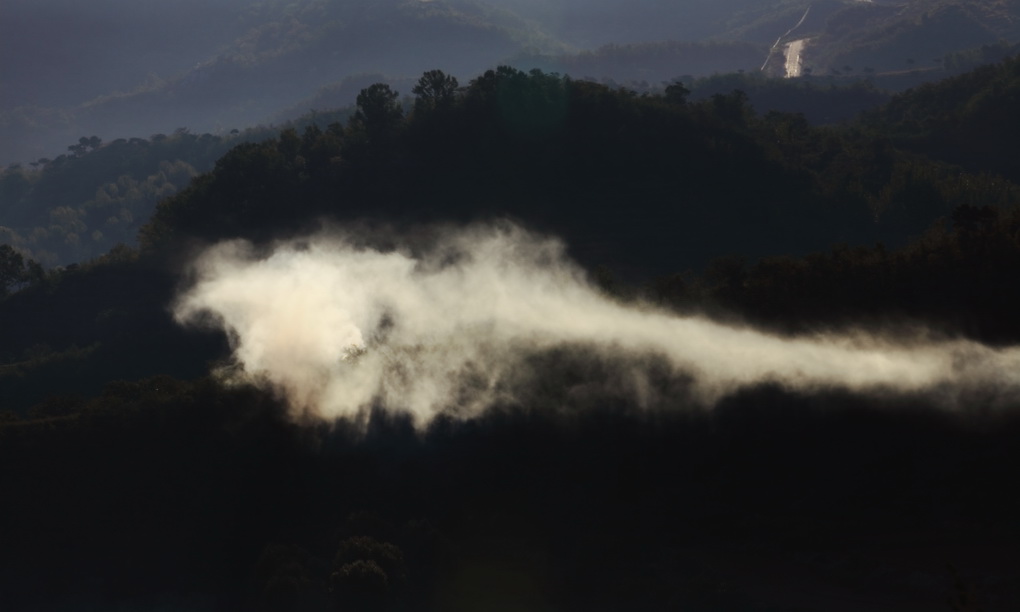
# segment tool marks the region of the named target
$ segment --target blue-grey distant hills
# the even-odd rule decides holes
[[[171,3],[148,0],[5,0],[0,12],[0,106],[0,165],[56,156],[84,135],[111,139],[165,133],[184,127],[196,132],[224,133],[279,117],[281,113],[306,112],[311,104],[350,104],[357,92],[335,84],[367,74],[384,75],[398,82],[437,67],[466,80],[500,63],[562,71],[578,78],[657,84],[675,77],[758,70],[778,39],[808,12],[800,27],[788,37],[808,38],[803,59],[806,75],[869,77],[884,73],[910,73],[930,80],[946,74],[945,56],[972,48],[1019,41],[1020,2],[981,0],[914,1],[784,0],[766,5],[748,0],[594,0],[267,0],[263,2],[181,0]]]
[[[408,2],[385,0],[214,3],[186,2],[169,4],[108,0],[84,5],[58,0],[23,2],[16,0],[0,9],[0,55],[22,59],[0,67],[1,162],[28,161],[38,155],[51,156],[84,133],[107,137],[143,135],[186,127],[199,131],[224,131],[254,123],[310,95],[324,85],[365,71],[410,76],[440,66],[456,74],[474,74],[526,48],[551,53],[564,47],[507,12],[480,3],[456,1]]]

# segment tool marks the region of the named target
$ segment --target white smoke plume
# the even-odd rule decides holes
[[[492,405],[523,402],[536,378],[546,374],[545,386],[556,385],[556,355],[582,355],[615,363],[611,376],[603,369],[568,377],[557,392],[565,398],[613,387],[636,405],[652,406],[666,399],[652,381],[665,368],[667,377],[689,381],[690,397],[705,406],[741,386],[770,381],[799,389],[838,387],[867,392],[931,392],[948,404],[966,390],[983,389],[1012,397],[1020,384],[1020,350],[994,349],[965,340],[895,342],[864,333],[785,338],[746,328],[731,327],[700,317],[684,317],[651,307],[626,305],[607,297],[590,283],[584,271],[565,257],[563,243],[505,223],[432,232],[425,245],[381,248],[362,236],[329,232],[300,241],[280,243],[264,254],[243,241],[224,242],[205,251],[194,263],[195,282],[175,303],[175,317],[181,324],[222,326],[233,342],[236,375],[269,386],[285,396],[296,417],[337,418],[361,414],[369,406],[409,412],[420,425],[441,413],[470,418]]]

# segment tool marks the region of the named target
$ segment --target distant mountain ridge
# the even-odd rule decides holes
[[[82,136],[98,135],[107,140],[169,132],[182,127],[201,132],[223,133],[279,117],[281,112],[313,100],[319,91],[361,74],[381,74],[390,79],[414,78],[423,71],[439,67],[465,81],[498,64],[559,70],[576,77],[657,83],[684,75],[709,76],[715,72],[756,71],[771,45],[810,8],[810,14],[794,35],[812,38],[803,56],[807,74],[863,76],[896,71],[914,74],[904,85],[945,76],[944,56],[971,48],[1020,40],[1020,0],[966,0],[879,2],[781,0],[768,6],[748,0],[658,2],[653,0],[547,0],[315,0],[212,3],[184,0],[169,5],[151,0],[97,0],[86,5],[70,0],[7,0],[0,9],[0,56],[18,59],[0,64],[0,165],[53,156]]]
[[[320,87],[366,71],[408,77],[441,65],[452,73],[471,76],[521,51],[562,52],[566,47],[507,12],[472,0],[418,0],[265,2],[219,13],[196,40],[190,35],[191,21],[200,22],[204,5],[187,5],[194,13],[187,23],[160,23],[135,19],[122,1],[106,0],[82,27],[67,26],[67,33],[52,41],[29,44],[30,35],[0,37],[0,55],[27,57],[26,64],[0,67],[0,91],[15,92],[0,98],[0,164],[54,155],[63,144],[85,133],[121,136],[168,132],[182,126],[200,131],[242,128],[260,121],[314,93]],[[37,33],[74,18],[82,9],[61,0],[45,0],[37,5],[20,1],[0,9],[1,35],[19,29]],[[161,32],[151,40],[164,42],[163,26],[180,37],[159,50],[146,47],[145,31]],[[94,33],[112,30],[115,34],[97,42]],[[179,46],[190,49],[174,62],[165,58],[177,54]],[[155,68],[145,73],[139,66],[147,61]],[[80,62],[74,61],[76,46],[82,49]]]
[[[1005,41],[1016,41],[1020,35],[1020,2],[1010,1],[997,2],[982,0],[952,0],[940,2],[911,1],[902,3],[856,3],[846,6],[832,15],[813,41],[813,51],[808,52],[808,61],[823,69],[842,69],[847,66],[861,70],[867,68],[877,71],[919,69],[924,67],[939,68],[945,55],[962,50]]]

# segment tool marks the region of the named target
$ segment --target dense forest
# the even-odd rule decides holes
[[[3,172],[4,214],[27,230],[6,229],[0,253],[0,541],[0,601],[10,610],[558,610],[1009,610],[1020,600],[1016,483],[1018,419],[1015,374],[896,390],[758,377],[705,399],[691,371],[671,366],[669,354],[583,337],[535,345],[514,357],[510,394],[469,415],[453,400],[424,422],[380,399],[338,419],[295,411],[290,392],[266,375],[243,376],[242,333],[213,316],[182,327],[178,305],[209,275],[194,263],[209,245],[244,238],[255,269],[270,267],[283,240],[298,245],[291,257],[316,251],[310,235],[375,236],[355,244],[356,257],[418,257],[405,285],[449,271],[471,289],[470,251],[440,250],[434,271],[421,246],[454,227],[515,227],[563,241],[525,240],[525,288],[559,265],[570,274],[557,278],[623,324],[633,316],[676,325],[689,321],[782,345],[853,334],[904,349],[964,342],[978,363],[1017,363],[1012,348],[1020,341],[1020,178],[1010,156],[1019,60],[1011,59],[891,97],[879,109],[845,125],[816,126],[803,114],[772,110],[760,100],[769,81],[736,75],[752,92],[697,93],[698,82],[676,80],[649,92],[541,71],[499,66],[463,84],[450,74],[430,69],[402,93],[382,82],[362,86],[351,109],[307,115],[284,128],[219,136],[187,132],[114,142],[84,137],[61,158]],[[341,357],[359,368],[401,333],[401,311],[391,307],[362,351]],[[813,101],[869,95],[866,89],[797,86]],[[458,343],[486,337],[485,327],[459,329]],[[474,389],[485,357],[480,353],[462,388]],[[413,347],[427,362],[443,358],[443,347]],[[496,260],[506,279],[518,274],[509,261]]]

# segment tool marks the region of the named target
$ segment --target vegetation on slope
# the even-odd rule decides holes
[[[980,67],[964,74],[919,87],[895,98],[886,106],[870,114],[864,122],[873,129],[887,134],[898,147],[954,163],[967,168],[999,174],[1015,182],[1020,181],[1020,162],[1015,154],[1016,147],[1014,135],[1019,126],[1015,110],[1020,102],[1020,55],[997,63]]]
[[[139,227],[147,221],[157,202],[185,187],[195,176],[211,168],[214,161],[236,143],[237,139],[218,137],[210,134],[194,135],[183,129],[171,135],[155,135],[149,139],[119,139],[105,145],[99,137],[83,138],[76,144],[68,147],[69,153],[52,159],[44,158],[32,163],[30,168],[15,166],[0,170],[0,242],[11,244],[24,254],[48,266],[82,262],[99,256],[119,244],[133,244]]]

